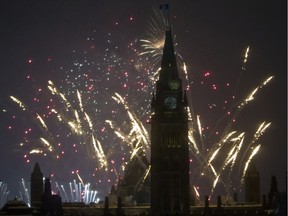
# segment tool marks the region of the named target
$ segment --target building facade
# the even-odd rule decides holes
[[[254,163],[252,162],[248,169],[244,178],[245,184],[245,201],[249,203],[255,203],[259,204],[260,202],[260,177],[259,173],[256,168]]]

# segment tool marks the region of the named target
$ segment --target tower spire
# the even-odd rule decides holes
[[[174,80],[179,79],[179,75],[178,74],[176,58],[174,48],[174,46],[171,28],[170,26],[170,29],[166,31],[165,37],[165,41],[163,50],[163,54],[162,58],[160,74],[159,80],[164,80],[162,79],[169,80]]]
[[[40,207],[41,203],[42,196],[43,192],[43,175],[42,173],[38,162],[37,161],[34,167],[33,171],[31,174],[31,205],[34,207]]]

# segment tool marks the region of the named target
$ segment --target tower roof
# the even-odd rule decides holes
[[[256,167],[254,162],[252,161],[251,161],[249,166],[248,167],[247,171],[246,172],[246,176],[258,176],[259,174],[259,173]]]
[[[160,75],[159,79],[161,80],[165,79],[166,80],[174,80],[179,79],[179,77],[177,67],[176,58],[174,50],[174,46],[172,34],[171,29],[170,29],[166,31],[165,36],[165,40],[161,65]]]
[[[42,173],[40,169],[40,167],[38,162],[36,162],[33,170],[33,174],[41,174],[42,176]]]

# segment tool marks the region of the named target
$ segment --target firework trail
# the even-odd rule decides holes
[[[62,198],[64,198],[64,202],[68,202],[66,201],[69,200],[67,193],[63,185],[61,185],[59,186],[58,182],[55,182],[56,186],[56,187],[60,193]]]
[[[265,132],[267,128],[271,125],[271,122],[267,123],[265,121],[261,123],[257,130],[254,134],[245,151],[243,154],[240,164],[240,168],[243,167],[243,163],[244,159],[247,154],[249,150],[254,148],[254,146],[252,146]]]
[[[14,102],[18,104],[20,108],[24,111],[27,109],[24,103],[20,101],[20,100],[13,96],[10,96],[10,97]]]
[[[53,151],[53,147],[52,146],[45,138],[41,137],[40,138],[41,142],[45,145],[43,146],[46,146],[48,150],[48,151],[52,152]]]
[[[94,127],[90,117],[84,109],[80,92],[76,91],[79,110],[74,106],[72,104],[66,97],[56,86],[50,79],[48,82],[48,88],[51,94],[55,97],[60,101],[58,109],[56,104],[52,107],[51,105],[51,113],[55,115],[56,119],[64,129],[64,127],[69,128],[74,137],[76,137],[87,149],[87,153],[98,162],[97,168],[103,168],[107,171],[108,164],[106,158],[103,148],[99,140],[95,138],[96,136]],[[60,143],[57,144],[55,138],[55,133],[49,131],[47,124],[40,114],[36,113],[36,117],[31,119],[35,120],[34,121],[42,131],[42,136],[40,135],[39,139],[39,143],[37,143],[37,147],[29,150],[29,154],[43,154],[45,157],[48,152],[56,154],[56,158],[59,159],[62,154],[63,156],[64,151],[59,149]],[[31,115],[33,115],[33,111],[31,112],[24,103],[15,97],[11,96],[11,100],[16,103],[22,110],[27,112]],[[62,151],[59,155],[58,151]],[[63,111],[59,111],[60,108]]]
[[[20,108],[24,111],[29,113],[35,121],[34,121],[37,125],[39,129],[41,129],[42,132],[47,135],[49,140],[53,140],[53,136],[52,135],[49,131],[47,125],[42,117],[37,113],[35,114],[28,109],[28,107],[21,101],[15,97],[14,96],[10,96],[11,100],[19,105]],[[45,139],[44,138],[40,138],[40,141],[46,146],[49,151],[53,151],[51,150],[53,149],[49,142]],[[35,149],[31,151],[29,152],[31,153],[42,153],[42,151],[40,150]]]
[[[139,39],[143,53],[135,48],[135,42],[129,42],[129,46],[120,47],[122,43],[112,38],[117,36],[117,32],[108,32],[104,52],[95,52],[93,47],[83,51],[72,51],[77,56],[71,68],[60,69],[67,75],[62,84],[56,86],[50,79],[48,83],[49,97],[53,97],[53,102],[49,103],[49,115],[29,111],[32,110],[14,96],[9,97],[23,110],[33,115],[33,121],[37,122],[38,127],[42,130],[42,134],[37,137],[42,146],[30,149],[30,154],[36,153],[41,154],[61,155],[64,148],[78,152],[85,149],[85,155],[89,155],[91,160],[96,161],[92,171],[99,184],[95,184],[100,188],[115,183],[113,179],[118,179],[124,172],[128,164],[136,158],[145,171],[138,181],[136,186],[140,185],[149,174],[150,166],[145,163],[142,158],[143,152],[148,162],[150,158],[150,137],[143,119],[148,119],[150,97],[155,86],[155,82],[158,78],[159,70],[156,69],[161,59],[163,50],[165,32],[169,22],[158,10],[154,10],[154,15],[148,23],[148,30],[145,39]],[[265,86],[274,77],[269,77],[245,98],[239,102],[233,104],[229,110],[231,118],[217,140],[212,142],[212,135],[224,117],[217,121],[215,126],[208,135],[202,127],[203,123],[199,120],[205,120],[205,116],[196,114],[191,97],[188,97],[189,101],[188,113],[189,117],[189,128],[188,135],[190,152],[193,159],[191,174],[193,178],[193,185],[197,198],[201,196],[200,189],[196,186],[204,175],[212,182],[208,186],[212,194],[219,183],[229,182],[231,173],[238,164],[240,171],[252,148],[257,149],[254,145],[269,125],[265,122],[254,135],[258,137],[246,142],[245,133],[231,131],[232,126],[241,111],[252,101],[259,89]],[[80,200],[84,197],[80,192],[87,191],[85,200],[95,200],[98,192],[90,192],[90,185],[84,186],[87,177],[77,177],[81,183],[74,182],[69,184],[69,189],[65,190],[63,185],[57,187],[66,200]],[[189,93],[191,82],[192,73],[189,69],[180,54],[176,51],[177,61],[180,66],[184,89]],[[247,47],[241,70],[241,74],[246,68],[250,48]],[[129,51],[128,56],[124,56],[119,50]],[[258,151],[253,152],[249,157],[250,161]],[[245,172],[249,164],[247,160],[244,168]],[[110,117],[102,119],[107,112]],[[119,83],[119,85],[111,85],[111,83]],[[125,115],[120,111],[125,110]],[[81,164],[84,168],[87,164]],[[117,142],[120,138],[122,142]],[[101,186],[99,182],[104,182]]]
[[[241,69],[242,71],[246,70],[246,65],[248,60],[250,47],[248,46],[247,46],[244,57],[243,64]]]
[[[56,114],[57,114],[58,120],[62,122],[67,122],[73,132],[80,135],[82,134],[81,126],[81,122],[79,118],[79,116],[77,110],[73,108],[72,104],[68,101],[64,94],[59,91],[51,80],[49,80],[48,83],[48,88],[51,92],[54,95],[58,96],[59,100],[64,104],[65,104],[65,111],[67,112],[63,112],[59,113],[57,110],[53,109],[52,112]],[[72,118],[68,116],[69,113],[73,113],[69,115],[76,117],[74,118]],[[78,99],[80,98],[78,90],[77,93]],[[80,105],[82,105],[81,102]],[[65,113],[69,112],[68,113],[68,114]]]
[[[235,88],[234,89],[234,93],[233,95],[236,95],[237,89],[238,91],[238,86],[239,86],[242,75],[246,69],[246,65],[248,60],[250,47],[248,45],[247,47],[244,56],[241,69],[240,75],[236,82]],[[230,115],[231,112],[232,114],[234,110],[237,109],[237,105],[238,107],[238,112],[242,111],[241,110],[239,106],[239,103],[242,103],[240,102],[232,104],[232,105],[228,110],[226,114],[220,118],[218,120],[215,125],[214,130],[213,129],[209,135],[210,138],[212,135],[218,127],[218,126],[224,119]],[[233,123],[234,122],[229,122],[231,123],[227,125],[226,128],[227,131],[230,130],[231,126]],[[242,101],[243,105],[245,104],[244,102],[250,97],[247,97],[246,100]],[[237,111],[234,116],[234,119],[236,119],[237,115]],[[224,132],[225,134],[225,131]]]
[[[114,131],[115,134],[130,147],[130,156],[128,162],[123,162],[121,167],[124,167],[123,170],[126,171],[126,166],[136,158],[139,165],[145,170],[146,170],[136,183],[135,188],[135,192],[141,184],[147,177],[150,171],[150,167],[143,160],[145,157],[148,162],[150,158],[149,156],[150,150],[150,142],[149,135],[146,129],[142,123],[138,118],[138,117],[134,112],[129,106],[122,96],[115,92],[115,96],[112,96],[113,99],[124,107],[126,111],[130,121],[130,132],[126,133],[119,127],[115,127],[115,125],[112,121],[106,120],[106,121]],[[144,158],[140,157],[144,154]]]
[[[124,106],[125,110],[126,110],[131,123],[131,129],[129,133],[128,140],[133,142],[134,144],[133,139],[136,138],[140,143],[141,141],[141,146],[146,154],[148,158],[149,161],[150,159],[149,155],[150,145],[150,140],[149,135],[146,129],[142,123],[138,118],[138,117],[128,105],[123,98],[122,96],[117,93],[114,94],[116,95],[112,97],[113,99],[119,103]],[[118,130],[118,134],[123,138],[123,136]],[[131,137],[133,138],[131,141]]]
[[[148,22],[147,31],[147,39],[142,39],[139,41],[143,43],[141,45],[144,50],[144,51],[140,53],[140,57],[142,55],[148,55],[153,58],[153,65],[157,64],[161,59],[165,40],[165,31],[167,30],[168,22],[167,20],[159,10],[154,9],[154,16],[152,16],[150,21]]]
[[[255,133],[255,138],[249,141],[244,141],[245,133],[239,133],[235,131],[231,131],[232,126],[240,113],[254,98],[259,89],[268,83],[273,77],[270,77],[257,87],[245,98],[239,102],[233,104],[228,110],[227,114],[218,120],[208,136],[202,132],[200,116],[195,114],[191,97],[188,97],[189,101],[188,114],[190,120],[189,123],[189,127],[188,136],[191,155],[195,157],[200,166],[197,168],[193,167],[192,176],[196,183],[205,172],[212,181],[211,190],[211,195],[219,182],[222,179],[226,178],[228,183],[230,180],[230,176],[237,162],[240,161],[239,168],[241,168],[242,164],[246,157],[248,151],[251,147],[260,137],[264,132],[264,130]],[[157,26],[160,22],[155,22],[156,19],[152,19],[152,23],[149,23],[148,30],[154,34],[148,35],[149,39],[141,40],[144,51],[139,55],[150,55],[154,60],[154,66],[159,62],[162,56],[163,42],[165,27],[166,25]],[[190,90],[190,80],[186,64],[180,54],[176,53],[178,61],[183,72],[184,82],[187,82],[185,89]],[[218,125],[227,117],[231,119],[227,123],[219,139],[211,145],[206,142],[211,140],[212,135],[218,129]],[[249,55],[250,47],[248,46],[244,55],[240,76],[237,81],[234,91],[236,92],[242,75],[246,69]],[[153,80],[157,80],[157,72],[153,75]],[[221,161],[220,158],[226,153],[225,159]],[[226,189],[229,194],[229,186],[227,183]],[[220,164],[220,166],[213,165],[215,160],[215,164]],[[122,133],[121,137],[125,137]],[[225,175],[224,170],[227,170]]]
[[[147,61],[147,57],[139,58],[138,52],[135,48],[135,42],[129,42],[128,51],[132,61],[126,61],[119,51],[119,42],[113,38],[118,32],[109,32],[106,47],[103,54],[95,53],[93,48],[83,52],[73,51],[77,58],[73,63],[72,68],[66,68],[61,66],[60,71],[66,73],[67,77],[61,81],[62,85],[56,85],[52,80],[48,80],[47,90],[48,94],[44,91],[37,91],[34,101],[39,102],[28,106],[13,96],[9,98],[31,117],[29,122],[37,131],[24,136],[21,146],[25,146],[30,155],[35,154],[41,154],[44,161],[47,156],[62,160],[52,161],[62,165],[77,153],[85,149],[85,154],[90,156],[95,165],[91,175],[99,179],[98,183],[109,184],[114,182],[113,178],[123,175],[123,170],[129,162],[135,158],[140,159],[141,166],[148,169],[147,164],[142,161],[142,152],[149,161],[150,153],[150,147],[149,134],[141,118],[148,119],[149,107],[149,92],[155,87],[151,85],[157,74],[150,64],[146,64],[143,60]],[[119,115],[129,127],[128,131],[121,127],[114,126],[116,136],[114,137],[107,130],[105,121],[115,122],[119,110],[113,106],[117,98],[119,105],[126,110],[127,116]],[[112,109],[111,120],[97,118],[105,112]],[[111,145],[121,135],[125,138],[123,142],[128,144],[127,147],[119,144]],[[110,102],[111,92],[120,92]],[[125,95],[130,101],[123,101],[120,95]],[[161,39],[163,44],[165,31],[161,32]],[[110,82],[118,83],[122,87],[110,85]],[[134,99],[131,94],[140,95]],[[148,97],[142,95],[143,91],[147,93]],[[143,69],[148,73],[142,75]],[[40,112],[41,106],[46,108]],[[66,191],[65,198],[70,193]],[[137,101],[141,96],[142,102]],[[162,52],[163,48],[157,47]],[[45,93],[45,98],[40,97]],[[121,163],[119,171],[119,160]],[[134,102],[134,107],[130,105]]]
[[[27,187],[26,186],[25,180],[22,177],[20,185],[21,190],[19,191],[21,199],[23,200],[23,202],[27,203],[28,206],[31,207],[31,204],[29,192]]]
[[[90,189],[90,183],[86,184],[84,187],[84,192],[83,190],[84,196],[84,203],[88,204],[92,203],[96,203],[100,200],[96,197],[97,195],[97,191],[94,191]]]
[[[202,128],[199,115],[195,115],[193,111],[193,106],[190,100],[188,109],[189,119],[193,119],[189,123],[190,129],[188,133],[189,134],[188,138],[189,138],[191,153],[197,160],[200,166],[194,170],[193,178],[195,178],[195,184],[205,172],[212,181],[210,196],[212,195],[219,181],[226,178],[226,182],[230,182],[230,177],[236,162],[236,159],[240,157],[239,169],[241,169],[243,161],[244,161],[249,150],[265,131],[271,123],[266,124],[263,122],[260,127],[254,135],[254,138],[244,144],[244,133],[239,134],[238,137],[236,131],[230,131],[235,120],[244,107],[252,101],[259,90],[270,82],[273,76],[270,76],[250,93],[249,93],[247,97],[237,103],[232,105],[228,112],[232,120],[229,120],[221,135],[219,141],[215,142],[210,148],[206,150],[206,144],[203,138]],[[212,162],[218,158],[218,165],[220,155],[223,155],[223,152],[227,152],[229,150],[225,159],[221,164],[215,167]],[[217,121],[215,126],[208,136],[208,141],[217,129],[220,122],[224,120],[225,115]],[[246,70],[246,63],[248,59],[249,47],[247,47],[244,60],[243,62],[242,71]],[[224,177],[224,172],[230,163],[229,172]],[[226,188],[227,193],[229,193],[229,186],[227,183]],[[189,76],[185,76],[187,83],[189,83]],[[184,70],[183,66],[184,74],[188,74]]]
[[[99,201],[99,197],[97,197],[97,194],[98,192],[94,190],[91,190],[91,185],[90,183],[84,184],[80,182],[78,184],[74,179],[72,184],[72,182],[69,183],[69,193],[67,193],[65,188],[63,184],[59,186],[58,182],[54,183],[56,184],[56,187],[60,193],[60,196],[64,198],[64,202],[84,202],[85,204],[96,203]]]
[[[37,117],[39,120],[42,126],[45,130],[46,131],[48,131],[48,128],[45,122],[41,116],[37,113],[36,112]]]
[[[246,172],[248,168],[250,163],[253,158],[257,153],[259,150],[261,146],[260,144],[258,145],[254,148],[253,149],[253,150],[246,163],[245,164],[242,175],[241,180],[242,185],[244,182],[244,178],[246,174]]]
[[[241,79],[243,74],[246,70],[248,60],[250,48],[250,46],[247,46],[244,56],[243,60],[240,74],[238,79],[237,80],[234,91],[234,94],[235,96],[238,89]]]
[[[9,192],[8,189],[7,184],[1,181],[0,182],[0,208],[2,208],[6,203],[8,199]]]
[[[85,110],[82,102],[82,98],[81,94],[79,90],[76,91],[77,93],[78,104],[80,109],[80,113],[84,116],[82,117],[81,118],[78,112],[66,98],[63,93],[59,92],[57,88],[55,86],[52,81],[49,81],[50,90],[56,95],[60,96],[61,101],[66,105],[66,110],[70,110],[73,114],[74,111],[74,118],[69,120],[68,121],[69,117],[59,114],[58,119],[64,120],[64,123],[66,118],[67,125],[69,125],[73,133],[74,132],[78,136],[87,147],[87,151],[90,152],[92,148],[100,165],[100,168],[105,168],[106,171],[107,169],[107,162],[105,154],[101,144],[100,141],[95,138],[95,131],[91,119]],[[86,126],[84,123],[85,121],[88,125],[88,129],[84,126]],[[88,136],[92,137],[90,138],[90,140]],[[91,142],[91,148],[90,146],[89,142],[90,144]],[[56,113],[58,114],[57,110]],[[82,120],[83,117],[83,122]]]
[[[108,170],[107,166],[108,166],[107,162],[106,157],[102,148],[102,147],[101,143],[97,140],[96,140],[94,136],[92,134],[92,141],[95,152],[98,159],[99,165],[100,163],[100,168],[103,168],[104,167],[107,172],[107,168]]]
[[[231,129],[232,122],[230,122],[221,137],[219,142],[216,142],[211,148],[209,152],[206,157],[204,156],[200,156],[198,160],[204,160],[203,164],[202,162],[203,169],[202,173],[204,173],[206,168],[210,168],[214,176],[210,176],[211,179],[215,178],[212,185],[210,197],[212,195],[214,190],[226,167],[230,164],[230,168],[227,176],[226,177],[228,182],[232,171],[236,161],[237,157],[240,153],[243,146],[244,140],[244,134],[246,133],[241,133],[239,136],[235,137],[235,131],[230,132],[230,127]],[[265,124],[265,122],[263,122],[258,129],[254,135],[251,141],[246,144],[244,152],[241,159],[239,168],[240,168],[246,155],[248,151],[251,147],[260,137],[265,131],[269,127],[270,123]],[[219,152],[221,148],[224,148],[228,143],[232,143],[232,144],[226,158],[218,171],[217,172],[211,162],[215,159]],[[243,100],[238,107],[238,110],[234,113],[233,119],[235,119],[240,112],[244,107],[246,105],[251,101],[252,101],[258,89],[261,88],[269,82],[273,78],[271,76],[267,79]],[[198,121],[198,131],[201,129],[200,122]],[[201,139],[200,142],[203,146],[203,142]],[[201,155],[203,151],[199,151]],[[226,189],[228,192],[229,190],[227,187]],[[202,134],[199,133],[201,138]],[[207,172],[210,173],[209,169]]]

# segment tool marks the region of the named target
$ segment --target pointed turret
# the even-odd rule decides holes
[[[181,116],[186,119],[186,111],[184,108],[188,106],[186,94],[183,98],[182,80],[179,75],[177,67],[177,63],[175,54],[174,50],[174,46],[171,29],[166,31],[165,43],[163,50],[163,55],[162,59],[159,79],[156,83],[156,96],[153,92],[153,97],[151,103],[151,110],[153,115],[160,117],[169,113],[170,117],[173,116],[176,118],[181,118]]]
[[[51,185],[50,178],[46,177],[48,178],[45,178],[44,191],[44,195],[49,196],[53,195],[52,194]]]
[[[163,49],[163,55],[161,65],[160,76],[159,80],[178,80],[179,78],[177,67],[176,56],[175,56],[173,39],[171,29],[167,31],[166,31],[164,48]]]
[[[246,202],[255,203],[260,203],[260,176],[258,171],[253,161],[251,161],[251,163],[249,166],[245,175],[244,182],[245,180],[245,196]]]
[[[33,170],[32,175],[39,175],[37,176],[41,175],[42,176],[41,170],[38,162],[36,162]]]
[[[40,169],[40,167],[38,163],[36,163],[34,167],[33,171],[31,174],[31,203],[33,207],[39,207],[41,203],[41,199],[43,192],[43,175]]]

